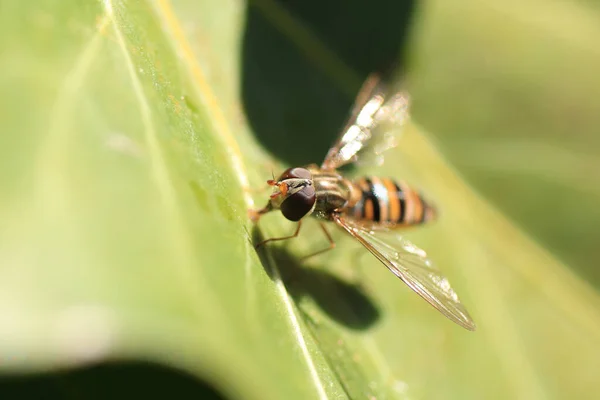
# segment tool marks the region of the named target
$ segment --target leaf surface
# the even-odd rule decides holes
[[[439,223],[408,234],[444,271],[479,325],[476,333],[469,333],[439,315],[340,232],[335,234],[338,249],[317,259],[301,262],[299,257],[324,244],[317,226],[309,224],[299,240],[256,253],[251,243],[259,238],[286,234],[294,228],[275,215],[266,216],[257,230],[247,220],[246,210],[264,197],[251,192],[285,164],[318,162],[334,137],[368,64],[348,62],[348,49],[339,48],[320,20],[304,23],[313,11],[265,0],[251,2],[121,1],[86,2],[45,0],[33,3],[2,3],[2,92],[3,133],[0,137],[0,348],[2,373],[53,371],[104,360],[147,360],[182,370],[207,381],[231,398],[281,399],[338,398],[585,398],[594,393],[600,334],[599,299],[594,289],[517,229],[468,186],[438,152],[424,130],[413,124],[383,169],[360,172],[402,177],[424,189],[443,211]]]

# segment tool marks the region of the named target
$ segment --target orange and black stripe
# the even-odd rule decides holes
[[[378,223],[410,225],[422,223],[432,219],[433,215],[433,209],[427,205],[419,194],[403,182],[396,182],[388,178],[366,177],[357,180],[355,183],[361,192],[361,198],[350,211],[351,215],[355,218]]]

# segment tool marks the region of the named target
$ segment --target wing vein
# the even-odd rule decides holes
[[[392,237],[393,243],[387,243],[383,236],[391,231],[383,231],[372,232],[350,219],[346,219],[338,215],[333,215],[334,222],[357,240],[393,273],[410,288],[441,313],[454,322],[468,330],[475,330],[476,326],[466,309],[462,305],[447,279],[436,269],[426,257],[425,252],[397,234]]]

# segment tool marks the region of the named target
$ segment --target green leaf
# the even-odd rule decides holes
[[[313,7],[304,2],[284,7],[276,1],[224,2],[106,0],[99,2],[41,0],[33,4],[5,2],[1,5],[2,119],[4,135],[0,135],[0,371],[5,374],[57,371],[103,361],[141,360],[181,370],[209,384],[228,397],[258,399],[365,398],[593,398],[599,361],[600,304],[596,290],[512,225],[467,184],[436,149],[425,130],[412,124],[383,169],[360,172],[399,176],[422,188],[441,208],[440,222],[408,234],[444,271],[479,325],[475,333],[467,332],[439,315],[350,240],[336,232],[337,251],[301,263],[300,256],[325,244],[317,227],[308,223],[300,239],[255,253],[252,240],[285,234],[294,228],[277,215],[265,216],[258,230],[248,222],[246,210],[265,201],[265,196],[251,192],[285,164],[319,162],[337,132],[361,80],[370,70],[397,59],[411,7],[363,9],[363,2],[349,2],[346,7]],[[148,384],[202,395],[206,388],[188,386],[183,379],[171,387],[169,373],[141,368]],[[91,394],[99,385],[84,372],[67,383]],[[417,101],[424,74],[417,64],[413,73]],[[366,23],[347,31],[348,21],[363,13]],[[90,373],[114,383],[117,375],[91,369]],[[390,40],[372,42],[365,31]],[[449,10],[439,6],[421,18]]]

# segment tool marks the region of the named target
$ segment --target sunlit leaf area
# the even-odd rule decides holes
[[[596,399],[600,369],[600,271],[597,260],[600,231],[600,46],[600,9],[594,1],[525,0],[334,1],[234,0],[6,0],[0,8],[0,399],[124,398],[277,399]],[[256,226],[248,219],[248,209],[263,206],[268,198],[265,181],[288,167],[321,162],[343,125],[362,82],[375,70],[408,89],[412,99],[411,121],[383,166],[357,167],[348,174],[392,177],[409,182],[435,204],[440,214],[435,222],[406,231],[404,236],[424,249],[448,278],[478,326],[470,333],[437,313],[343,231],[330,225],[336,249],[305,261],[302,256],[328,245],[315,220],[307,219],[298,238],[254,248],[261,239],[292,234],[295,225],[277,213],[264,216]]]

